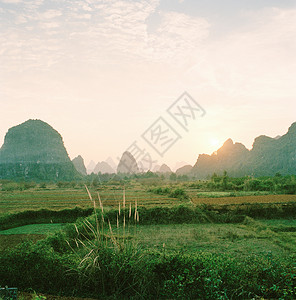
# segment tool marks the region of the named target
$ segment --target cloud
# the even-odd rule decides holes
[[[160,11],[159,0],[142,0],[138,1],[120,0],[105,0],[71,1],[51,2],[51,9],[44,9],[42,0],[22,2],[22,9],[11,13],[10,23],[0,29],[1,37],[0,62],[4,69],[9,70],[32,68],[46,69],[57,64],[67,65],[73,63],[91,68],[103,64],[148,64],[152,63],[189,69],[183,78],[189,82],[198,80],[200,86],[211,86],[218,90],[233,93],[255,93],[259,90],[264,91],[273,81],[273,87],[278,93],[283,84],[283,80],[279,80],[275,72],[284,78],[289,91],[295,64],[294,54],[296,49],[295,40],[295,10],[271,9],[247,15],[249,27],[236,29],[230,34],[213,39],[211,35],[211,23],[204,18],[196,17],[174,11]],[[157,13],[160,22],[153,29],[148,31],[148,18]],[[7,13],[8,9],[3,8]]]
[[[21,3],[24,1],[22,0],[1,0],[0,3],[2,2],[3,3],[12,4],[16,4]]]
[[[50,9],[44,12],[39,14],[40,18],[45,19],[51,19],[61,16],[63,14],[62,11],[54,9]]]
[[[42,23],[41,23],[40,27],[44,29],[48,29],[57,28],[59,27],[59,23],[57,22],[44,22]]]
[[[17,27],[12,26],[7,28],[4,32],[17,34],[18,38],[15,42],[18,51],[23,51],[24,61],[28,61],[37,56],[28,54],[30,48],[34,54],[36,48],[29,45],[32,39],[39,39],[40,44],[48,45],[49,49],[52,42],[50,36],[59,36],[55,43],[60,43],[59,53],[43,53],[44,58],[37,61],[32,62],[39,66],[43,62],[46,67],[47,56],[51,62],[53,56],[62,58],[65,54],[69,60],[71,56],[78,63],[84,57],[84,62],[99,63],[103,61],[120,61],[118,62],[137,60],[163,61],[169,63],[173,60],[186,58],[189,52],[198,47],[208,35],[209,25],[205,19],[191,17],[175,12],[164,12],[160,14],[161,22],[155,32],[148,32],[147,20],[157,9],[159,5],[159,0],[149,0],[131,1],[127,0],[75,1],[64,0],[63,5],[55,5],[55,8],[45,10],[40,8],[44,5],[42,0],[26,1],[22,10],[11,14],[11,19]],[[13,40],[10,44],[13,48]],[[13,56],[9,55],[11,61]],[[17,59],[12,65],[16,63]]]
[[[296,9],[291,9],[287,10],[274,8],[264,10],[259,13],[246,15],[249,19],[249,26],[238,30],[227,36],[211,41],[207,46],[202,61],[191,67],[187,74],[185,80],[198,81],[200,85],[207,89],[214,89],[232,97],[240,97],[258,99],[265,99],[279,97],[295,97],[296,91],[294,81],[296,77],[296,59],[294,54],[296,50],[296,42],[295,38],[296,32]]]
[[[202,18],[194,18],[181,13],[173,12],[162,13],[162,20],[158,28],[155,33],[150,35],[150,44],[153,49],[156,56],[159,55],[159,58],[163,60],[167,58],[174,59],[185,60],[192,51],[199,51],[205,41],[209,35],[210,25],[208,21]]]
[[[296,52],[296,10],[276,8],[245,13],[243,27],[234,26],[231,31],[221,31],[217,37],[211,30],[220,24],[214,18],[208,19],[175,11],[169,11],[157,0],[44,0],[6,1],[0,3],[0,62],[1,104],[6,115],[15,114],[18,108],[20,116],[43,113],[40,117],[49,116],[59,119],[72,129],[82,125],[75,122],[78,118],[84,122],[91,120],[92,124],[114,124],[114,135],[110,134],[109,128],[102,131],[103,126],[89,132],[93,137],[102,133],[102,139],[114,138],[117,150],[121,137],[115,137],[118,131],[115,125],[131,123],[130,128],[141,130],[141,122],[150,122],[160,111],[165,111],[168,103],[186,88],[209,112],[207,118],[218,126],[222,118],[230,120],[227,130],[243,131],[242,124],[249,124],[252,117],[248,114],[257,111],[258,120],[270,118],[268,125],[274,121],[277,112],[294,117],[295,104]],[[56,114],[56,105],[61,105],[62,118]],[[74,110],[73,99],[79,99],[79,104]],[[284,101],[291,98],[290,107]],[[75,121],[68,123],[64,120],[72,120],[74,113]],[[258,128],[263,124],[254,121]],[[275,105],[274,99],[282,100]],[[205,121],[204,128],[211,122]],[[118,121],[109,123],[111,118]]]

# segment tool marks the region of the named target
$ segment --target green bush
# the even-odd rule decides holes
[[[168,196],[173,198],[177,198],[181,200],[188,200],[189,198],[189,197],[186,193],[184,189],[180,188],[177,188],[173,190],[167,187],[161,188],[163,187],[157,187],[159,188],[150,189],[147,191],[160,195],[168,195]]]
[[[201,253],[193,257],[182,254],[169,256],[154,264],[154,271],[157,276],[157,281],[162,283],[160,286],[160,294],[166,299],[249,299],[259,297],[278,299],[292,299],[295,295],[295,277],[293,267],[284,266],[269,257],[264,257],[258,258],[253,256],[248,257],[245,261],[237,261],[226,255],[222,255]]]
[[[170,197],[177,198],[181,200],[188,200],[189,198],[189,197],[186,193],[184,189],[180,188],[178,188],[174,190],[169,194]]]
[[[20,186],[17,183],[11,182],[3,184],[2,183],[2,188],[1,186],[2,191],[11,191],[20,190]]]
[[[16,286],[20,289],[26,290],[29,288],[43,292],[47,292],[58,293],[64,290],[69,290],[76,286],[78,277],[72,276],[69,272],[70,266],[74,263],[69,257],[58,255],[51,247],[47,247],[45,243],[41,242],[35,244],[28,242],[26,242],[11,250],[0,254],[0,285],[5,286]]]

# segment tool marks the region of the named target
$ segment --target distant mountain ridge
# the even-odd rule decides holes
[[[115,171],[107,162],[103,161],[102,162],[98,162],[93,172],[95,173],[93,174],[99,174],[97,173],[106,174],[111,174],[115,173]]]
[[[123,154],[117,167],[117,173],[129,174],[138,173],[140,172],[138,165],[136,160],[130,152],[126,151]]]
[[[62,136],[52,127],[48,124],[40,120],[29,120],[21,124],[13,127],[9,129],[5,137],[4,142],[0,150],[0,179],[51,180],[74,180],[86,175],[86,170],[83,159],[80,155],[72,161],[71,161],[63,142]],[[248,150],[242,143],[234,143],[230,138],[225,142],[222,147],[211,155],[204,154],[200,154],[194,166],[186,165],[176,171],[176,175],[191,175],[198,179],[204,179],[214,174],[212,173],[221,174],[226,170],[230,176],[237,177],[248,175],[255,176],[272,176],[279,172],[283,175],[296,174],[296,122],[289,127],[287,134],[273,138],[263,135],[255,138],[252,149]],[[137,163],[132,154],[128,152],[124,152],[117,168],[117,173],[139,173],[140,171]],[[110,164],[115,165],[112,159],[108,158],[109,163],[105,162],[99,163],[96,171],[103,173],[107,173],[115,171]],[[171,169],[167,165],[163,164],[162,166],[156,166],[154,171],[162,173],[171,173]],[[91,166],[96,164],[92,161]]]
[[[212,175],[213,173],[222,174],[224,170],[227,171],[230,176],[238,177],[248,175],[257,176],[272,176],[278,172],[284,175],[287,174],[296,174],[296,122],[290,126],[288,131],[285,135],[274,138],[268,137],[263,135],[255,138],[252,149],[248,150],[242,143],[234,143],[230,138],[225,142],[221,148],[211,155],[204,154],[200,154],[193,168],[187,173],[201,179]]]
[[[84,160],[81,155],[79,155],[72,160],[72,161],[74,165],[74,166],[78,172],[85,176],[86,174],[87,176],[87,172],[84,162]]]
[[[95,166],[96,168],[96,164],[92,159],[87,166],[87,174],[91,174],[94,170]]]
[[[24,179],[57,180],[72,180],[80,176],[79,175],[69,157],[64,145],[63,140],[60,134],[48,124],[40,120],[30,120],[9,129],[5,137],[3,145],[0,150],[0,179]]]
[[[172,173],[172,171],[168,165],[164,164],[162,164],[159,169],[158,172],[161,173],[165,173],[163,174],[168,173]]]

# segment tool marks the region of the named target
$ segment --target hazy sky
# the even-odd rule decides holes
[[[296,1],[280,0],[120,0],[0,0],[0,145],[9,128],[30,119],[41,119],[50,124],[62,134],[71,159],[81,153],[87,164],[90,160],[101,161],[110,156],[115,160],[135,141],[158,162],[165,162],[172,167],[180,160],[194,165],[199,153],[213,153],[229,136],[236,142],[241,142],[250,148],[256,135],[265,134],[273,137],[286,132],[291,123],[296,122]],[[159,117],[163,117],[180,137],[162,157],[141,137]],[[166,111],[184,91],[188,92],[206,112],[206,116],[190,120],[187,132]]]

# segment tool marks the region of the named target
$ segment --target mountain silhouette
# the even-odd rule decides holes
[[[91,174],[93,172],[96,165],[96,164],[92,159],[87,166],[87,174]]]
[[[112,174],[116,172],[114,170],[107,162],[103,161],[101,162],[99,162],[96,166],[93,172],[96,174],[100,173],[103,174]]]
[[[75,157],[72,161],[76,170],[83,175],[87,175],[87,171],[85,166],[83,158],[79,155],[76,157]]]
[[[9,129],[5,137],[3,145],[0,150],[0,179],[20,179],[53,180],[72,180],[80,176],[70,159],[64,145],[63,140],[60,134],[48,124],[40,120],[30,120]]]
[[[190,165],[185,165],[185,166],[178,168],[175,173],[176,173],[176,175],[180,176],[185,175],[190,173],[193,167]]]
[[[234,143],[230,138],[225,142],[222,147],[211,155],[203,154],[199,155],[198,159],[192,169],[188,173],[198,178],[202,179],[212,175],[214,173],[221,174],[226,170],[230,176],[239,177],[249,175],[257,177],[260,176],[273,176],[278,172],[284,175],[292,174],[296,174],[296,123],[293,123],[285,135],[274,138],[263,135],[255,138],[252,149],[248,150],[242,143]]]
[[[164,164],[162,164],[159,169],[158,172],[161,173],[172,173],[172,171],[168,165]]]
[[[127,151],[125,151],[122,156],[118,165],[117,170],[118,173],[129,173],[127,174],[135,173],[139,173],[139,169],[137,163],[135,159],[131,153]]]

